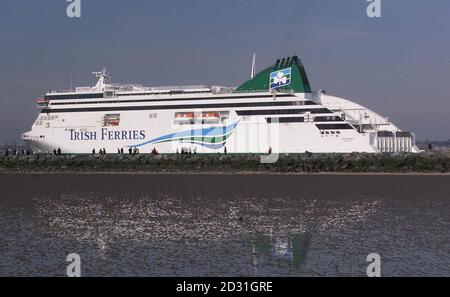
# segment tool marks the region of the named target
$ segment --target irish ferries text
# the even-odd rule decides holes
[[[106,128],[101,128],[101,132],[100,130],[98,134],[97,131],[85,131],[81,132],[72,130],[70,130],[70,140],[84,140],[84,141],[101,139],[102,140],[138,140],[145,139],[145,130],[109,130]]]

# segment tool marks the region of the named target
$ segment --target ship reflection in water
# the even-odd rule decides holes
[[[448,256],[449,224],[448,186],[438,178],[426,177],[421,182],[439,189],[434,183],[442,184],[439,191],[427,190],[427,197],[417,189],[405,190],[406,185],[411,186],[418,184],[406,177],[391,177],[392,185],[386,188],[385,180],[360,180],[355,175],[345,178],[317,176],[303,183],[293,182],[306,177],[284,177],[277,182],[271,177],[259,176],[253,177],[211,176],[205,186],[205,176],[183,177],[178,175],[106,177],[102,175],[85,176],[79,175],[57,177],[22,175],[4,175],[0,183],[7,183],[10,190],[0,202],[0,223],[2,227],[0,249],[0,276],[15,275],[65,275],[66,257],[69,253],[79,253],[82,260],[82,275],[87,276],[338,276],[347,275],[364,276],[367,267],[366,256],[373,252],[381,253],[384,275],[449,275],[450,260]],[[266,178],[279,190],[270,191]],[[341,187],[351,186],[353,190],[343,191]],[[287,190],[285,183],[293,185],[293,189]],[[180,187],[170,186],[175,179]],[[253,184],[261,184],[259,191]],[[365,185],[375,184],[374,189]],[[366,187],[364,194],[359,187]],[[329,187],[315,187],[322,184]],[[21,186],[24,181],[28,187]]]
[[[298,234],[291,234],[284,237],[275,237],[271,234],[270,236],[262,234],[257,234],[252,238],[248,239],[251,244],[252,264],[254,268],[254,272],[258,274],[258,260],[262,257],[269,257],[269,259],[276,260],[286,263],[289,267],[297,269],[303,264],[306,259],[308,249],[309,249],[311,241],[311,234],[308,232]]]

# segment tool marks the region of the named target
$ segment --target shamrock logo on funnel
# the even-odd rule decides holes
[[[270,87],[271,89],[289,85],[291,81],[291,68],[288,68],[284,69],[275,71],[270,74]]]

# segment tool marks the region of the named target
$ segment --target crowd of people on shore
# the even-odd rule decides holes
[[[5,155],[3,156],[16,155],[31,155],[33,152],[31,150],[19,149],[5,149],[3,153]]]
[[[135,147],[133,148],[129,147],[128,150],[128,154],[131,155],[135,155],[140,154],[140,153],[139,149]],[[106,149],[105,148],[101,148],[98,150],[98,154],[101,155],[106,155],[107,153]],[[118,155],[122,155],[124,154],[124,150],[123,147],[117,149],[117,153]],[[151,154],[153,155],[157,155],[158,153],[158,152],[155,147],[152,151]],[[95,155],[96,153],[96,148],[92,149],[92,155]]]
[[[34,153],[31,150],[17,149],[7,149],[3,152],[5,156],[12,155],[30,155]],[[176,154],[187,155],[196,154],[196,148],[192,149],[190,147],[186,148],[182,147],[181,149],[176,148]],[[95,156],[98,152],[98,155],[105,155],[108,153],[104,147],[97,151],[94,147],[90,153]],[[134,147],[134,148],[128,147],[128,155],[136,155],[140,153],[139,148]],[[55,155],[62,155],[62,151],[60,147],[53,149],[52,154]],[[123,147],[117,149],[117,155],[123,155],[124,151]],[[157,155],[159,154],[155,147],[151,150],[151,155]],[[225,146],[223,153],[227,155],[227,149]],[[272,148],[269,146],[269,155],[272,151]]]
[[[190,148],[186,148],[182,147],[180,151],[177,147],[176,152],[176,154],[187,155],[196,154],[196,148],[193,149],[193,150]]]

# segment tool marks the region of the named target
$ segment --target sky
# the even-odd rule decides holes
[[[81,0],[81,18],[70,18],[65,14],[69,3],[64,0],[0,0],[0,143],[20,141],[20,134],[29,130],[38,113],[34,100],[50,89],[67,89],[72,86],[87,86],[96,84],[91,72],[105,68],[112,74],[113,82],[138,83],[149,86],[188,84],[206,84],[236,86],[249,78],[252,54],[255,50],[257,70],[261,70],[279,58],[296,54],[302,59],[314,90],[323,89],[330,94],[351,99],[389,118],[403,130],[415,132],[418,140],[450,140],[450,0],[381,0],[381,18],[369,18],[366,13],[367,0],[227,0],[173,0],[155,1]]]

